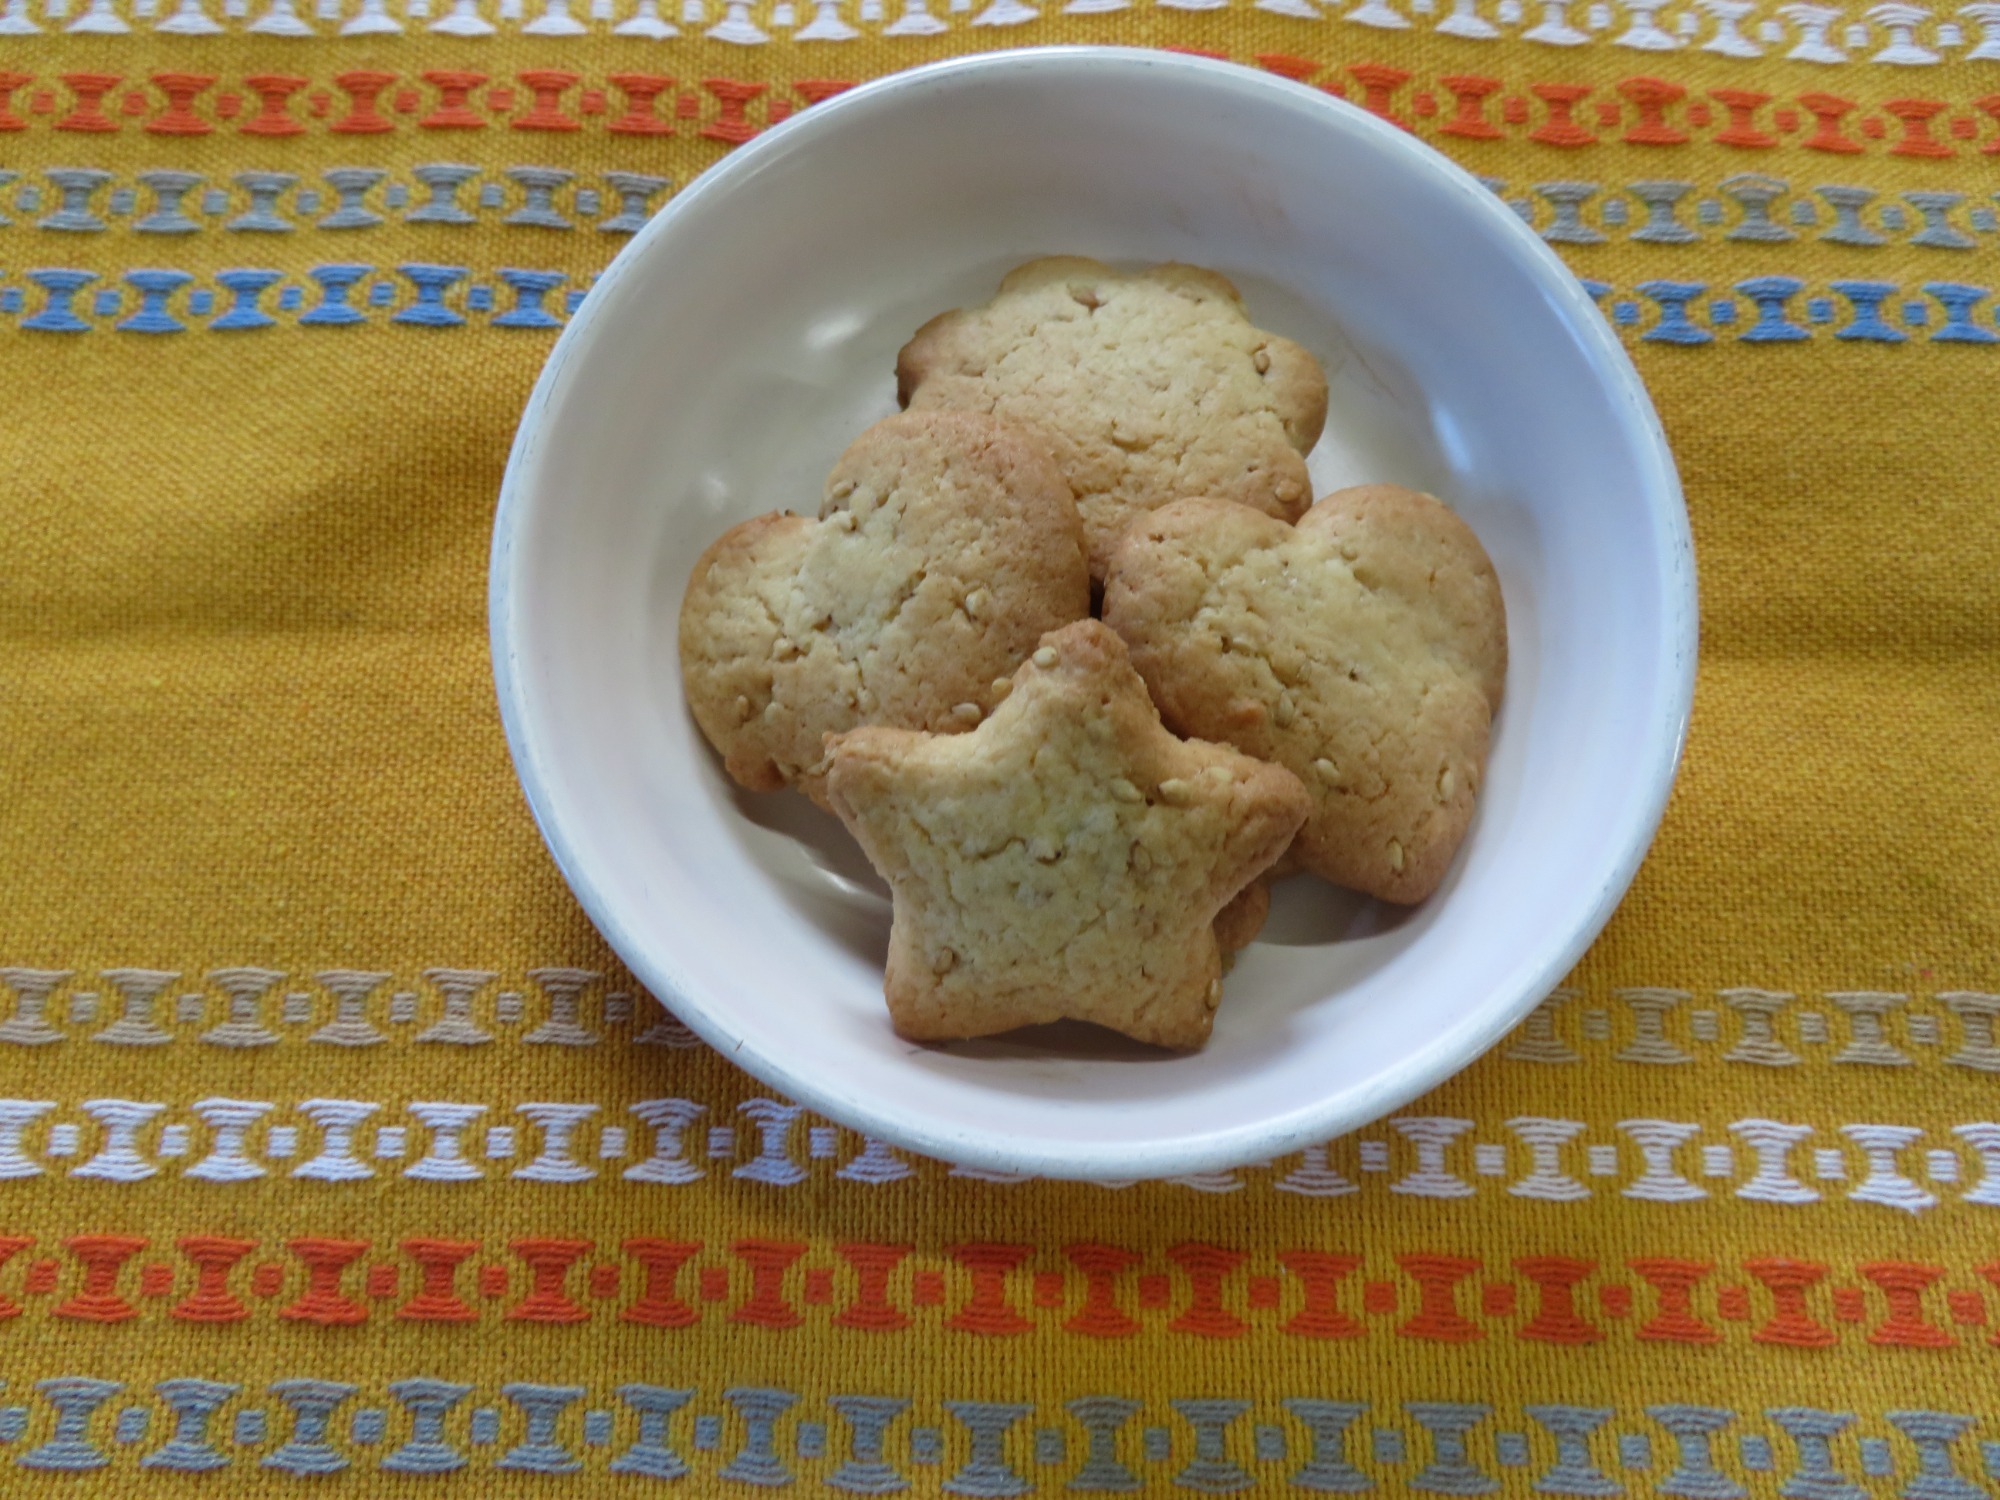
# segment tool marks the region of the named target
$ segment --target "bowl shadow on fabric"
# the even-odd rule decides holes
[[[819,928],[877,970],[886,964],[890,918],[890,891],[839,820],[796,792],[763,793],[747,791],[726,778],[717,765],[736,814],[748,824],[795,845],[799,861],[775,876],[799,917]],[[1421,909],[1392,906],[1301,873],[1273,883],[1270,915],[1255,941],[1290,948],[1331,948],[1396,931]],[[1181,1054],[1141,1043],[1087,1022],[1059,1021],[972,1040],[942,1044],[910,1043],[912,1052],[945,1051],[962,1058],[1062,1057],[1079,1060],[1133,1062],[1170,1061]],[[1342,971],[1358,979],[1376,964],[1349,960]]]

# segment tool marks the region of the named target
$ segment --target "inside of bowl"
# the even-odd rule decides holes
[[[639,977],[764,1080],[846,1122],[950,1159],[1070,1174],[1149,1175],[1292,1150],[1390,1109],[1491,1042],[1566,966],[1616,898],[1656,815],[1684,702],[1672,476],[1628,369],[1556,267],[1474,183],[1379,123],[1290,85],[1158,55],[1096,52],[914,76],[842,103],[706,178],[600,284],[538,395],[503,504],[497,637],[510,730],[535,809],[579,895]],[[894,409],[895,350],[937,310],[984,299],[1013,264],[1047,252],[1203,263],[1235,278],[1259,321],[1318,352],[1332,375],[1333,415],[1312,467],[1320,486],[1393,479],[1440,493],[1475,527],[1499,569],[1510,617],[1511,669],[1475,827],[1445,888],[1418,909],[1393,913],[1305,878],[1281,885],[1265,935],[1236,962],[1209,1047],[1181,1058],[1065,1032],[943,1047],[915,1047],[890,1032],[881,996],[885,891],[838,825],[794,795],[754,796],[733,789],[682,705],[675,642],[679,599],[694,559],[728,524],[771,509],[816,510],[825,469],[857,432]]]

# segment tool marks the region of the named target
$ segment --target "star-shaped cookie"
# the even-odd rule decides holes
[[[1401,904],[1421,900],[1439,885],[1470,822],[1505,673],[1507,632],[1497,577],[1475,534],[1439,500],[1397,485],[1369,485],[1327,495],[1295,527],[1223,501],[1193,500],[1166,507],[1133,527],[1120,544],[1106,586],[1103,619],[1123,637],[1169,728],[1220,741],[1294,770],[1315,804],[1292,854],[1301,865],[1337,883]]]
[[[744,522],[724,534],[697,560],[678,622],[682,674],[690,709],[735,781],[756,791],[795,785],[823,803],[826,736],[870,723],[949,732],[971,728],[998,702],[1012,673],[1045,632],[1090,613],[1080,524],[1067,487],[1040,441],[983,414],[931,412],[895,415],[863,432],[833,467],[819,519],[779,512]]]
[[[831,741],[830,803],[892,888],[893,914],[885,990],[893,1024],[907,1038],[971,1038],[1061,1018],[1094,1022],[1146,1042],[1179,1049],[1197,1048],[1208,1036],[1221,992],[1217,913],[1284,850],[1309,811],[1309,797],[1293,773],[1218,745],[1178,739],[1163,727],[1120,639],[1100,622],[1083,620],[1049,634],[1015,676],[1011,694],[977,730],[945,736],[876,727],[860,728]]]
[[[1291,521],[1311,502],[1305,457],[1319,436],[1329,402],[1325,373],[1304,347],[1253,325],[1235,286],[1216,272],[1176,263],[1128,273],[1084,257],[1048,257],[1015,268],[986,305],[945,313],[922,327],[898,355],[898,395],[911,410],[976,410],[1043,429],[1084,519],[1093,577],[1102,578],[1118,535],[1136,518],[1179,497],[1229,498]]]

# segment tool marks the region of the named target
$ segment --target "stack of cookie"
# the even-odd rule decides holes
[[[897,360],[902,412],[863,433],[833,468],[818,519],[778,513],[733,527],[697,562],[680,615],[682,675],[696,721],[739,784],[764,791],[794,786],[841,817],[892,889],[893,913],[885,991],[896,1030],[915,1039],[964,1038],[1070,1017],[1174,1049],[1202,1045],[1221,999],[1223,955],[1256,935],[1272,874],[1300,869],[1392,902],[1419,902],[1438,886],[1469,823],[1505,671],[1505,621],[1495,572],[1471,530],[1434,498],[1387,484],[1340,491],[1310,506],[1306,459],[1326,416],[1326,378],[1308,352],[1251,324],[1234,287],[1215,273],[1176,264],[1128,275],[1091,260],[1052,257],[1017,268],[985,307],[946,313],[919,330]]]

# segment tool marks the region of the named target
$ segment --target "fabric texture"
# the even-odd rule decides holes
[[[218,1494],[563,1495],[676,1481],[682,1493],[1298,1492],[1974,1496],[2000,1488],[2000,852],[2000,620],[1993,478],[2000,7],[1572,0],[684,0],[160,0],[0,0],[0,966],[0,1492],[172,1493],[213,1469]],[[853,80],[974,49],[1072,40],[1180,46],[1291,74],[1390,115],[1494,184],[1588,283],[1650,384],[1683,468],[1701,568],[1704,655],[1684,773],[1656,846],[1616,919],[1570,981],[1502,1048],[1391,1121],[1269,1165],[1125,1189],[992,1180],[915,1160],[767,1097],[639,994],[565,892],[516,791],[493,706],[482,617],[489,521],[512,426],[557,329],[627,233],[732,146]]]

